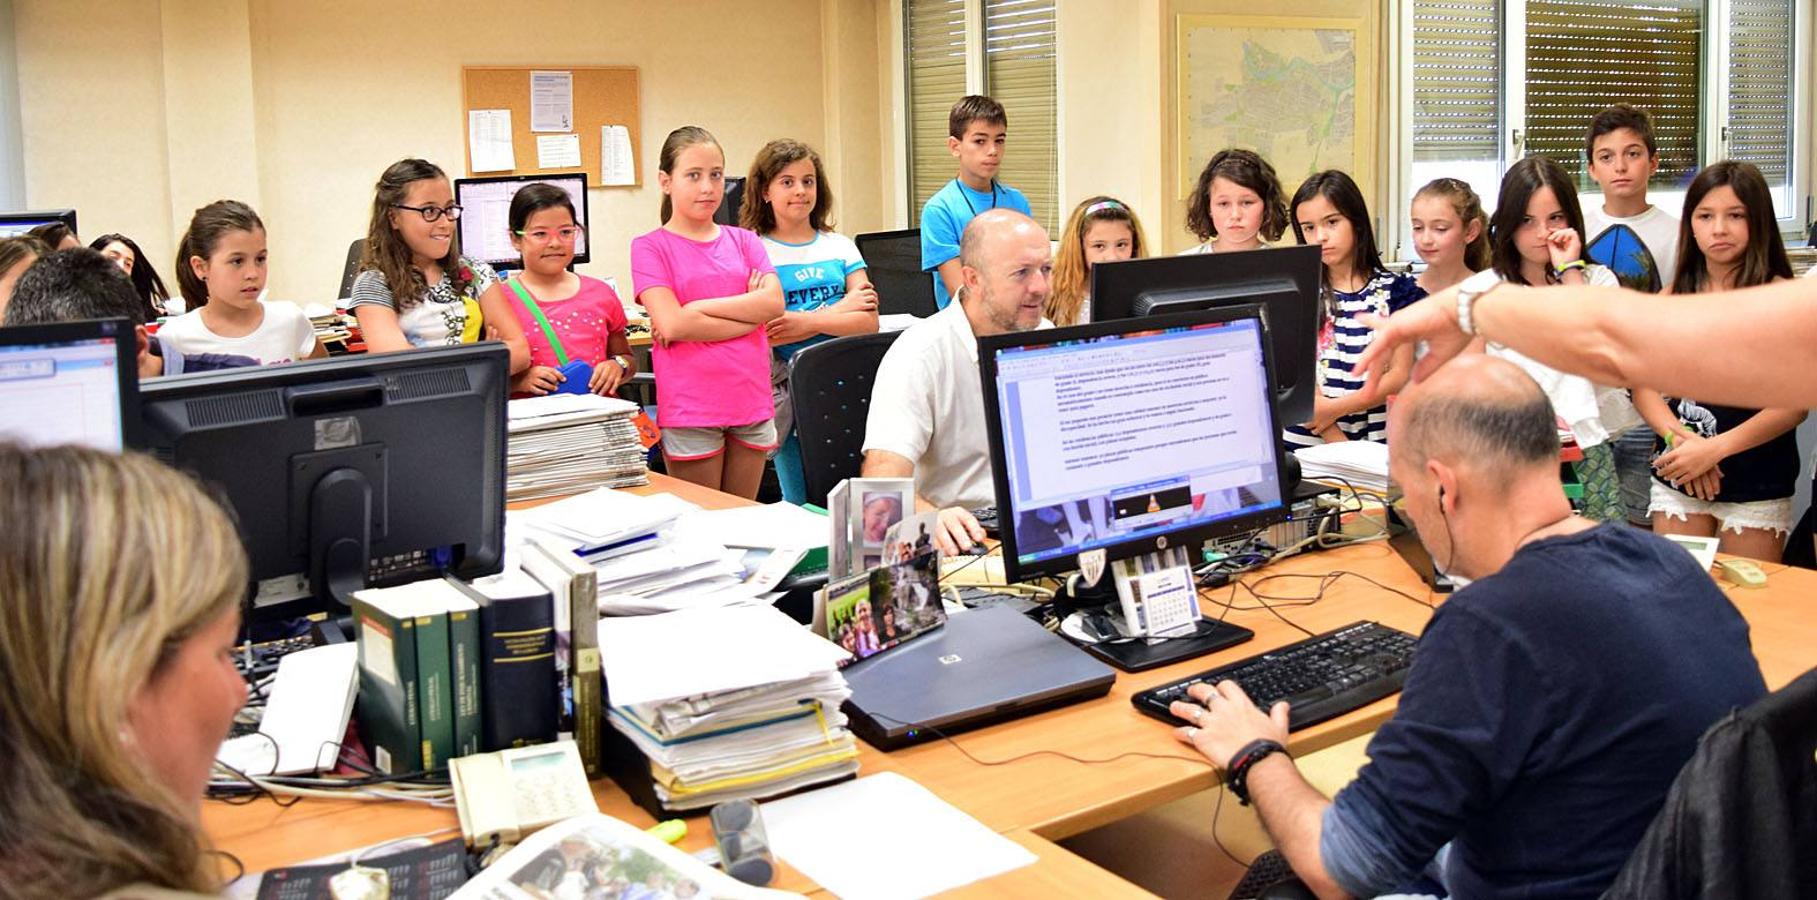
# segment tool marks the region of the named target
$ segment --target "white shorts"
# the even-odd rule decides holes
[[[746,425],[723,427],[662,427],[662,446],[666,458],[677,461],[689,461],[708,458],[722,454],[728,441],[767,454],[775,450],[779,444],[774,419]]]
[[[1770,530],[1782,538],[1788,534],[1793,524],[1792,497],[1737,503],[1703,501],[1653,480],[1651,484],[1648,509],[1650,513],[1663,514],[1669,518],[1685,520],[1692,515],[1713,516],[1719,524],[1719,530],[1740,533],[1744,529]]]

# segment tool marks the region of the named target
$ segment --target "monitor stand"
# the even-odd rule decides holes
[[[1124,671],[1137,672],[1191,659],[1251,640],[1255,634],[1248,629],[1216,620],[1200,618],[1191,633],[1151,640],[1140,637],[1105,640],[1081,645],[1086,652]],[[1096,622],[1100,630],[1120,628],[1122,616],[1121,599],[1113,578],[1123,576],[1119,573],[1111,578],[1101,578],[1096,585],[1085,585],[1082,579],[1072,578],[1055,594],[1054,605],[1062,617],[1075,613]]]

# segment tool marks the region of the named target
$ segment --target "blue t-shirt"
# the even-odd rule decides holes
[[[853,273],[865,269],[866,264],[852,240],[832,232],[820,232],[810,241],[797,244],[782,242],[767,236],[762,238],[764,247],[777,272],[784,292],[786,310],[792,312],[816,311],[836,304],[845,297],[848,277]],[[801,349],[832,337],[822,334],[794,343],[772,347],[775,357],[786,361]]]
[[[1368,745],[1370,761],[1325,813],[1320,857],[1338,884],[1354,896],[1373,896],[1402,887],[1450,841],[1443,877],[1452,897],[1595,897],[1608,887],[1652,820],[1704,731],[1732,709],[1750,704],[1766,694],[1744,618],[1688,553],[1661,537],[1619,524],[1606,524],[1575,534],[1542,540],[1521,548],[1501,571],[1466,587],[1437,609],[1422,636],[1396,712]]]
[[[945,262],[958,257],[960,241],[965,227],[978,213],[998,207],[1015,210],[1032,216],[1032,210],[1025,197],[1019,190],[993,181],[991,190],[986,192],[974,191],[955,177],[931,197],[923,208],[920,223],[923,270],[932,272]],[[934,288],[937,308],[945,308],[952,299],[938,274],[934,272]]]

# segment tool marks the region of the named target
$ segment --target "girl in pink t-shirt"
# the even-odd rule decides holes
[[[760,238],[748,230],[716,224],[712,219],[723,199],[724,154],[718,142],[706,130],[688,125],[669,134],[660,153],[658,181],[663,192],[663,227],[633,240],[631,254],[635,298],[649,313],[654,338],[653,363],[658,385],[658,420],[668,472],[678,478],[748,498],[756,496],[767,455],[778,446],[770,384],[770,350],[763,325],[784,312],[783,291]]]
[[[513,196],[508,215],[511,242],[524,261],[523,271],[509,282],[498,282],[487,291],[515,312],[530,350],[530,366],[512,379],[513,396],[537,396],[559,391],[610,396],[637,371],[625,333],[626,317],[618,296],[605,282],[568,271],[584,228],[578,224],[572,200],[566,190],[553,185],[537,183],[525,186]]]

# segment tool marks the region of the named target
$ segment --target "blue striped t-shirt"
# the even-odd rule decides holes
[[[1355,362],[1374,340],[1374,331],[1360,320],[1363,314],[1386,316],[1427,296],[1413,276],[1377,270],[1361,290],[1354,292],[1330,291],[1331,307],[1322,324],[1319,337],[1318,369],[1321,394],[1328,398],[1340,398],[1354,393],[1365,385],[1364,373],[1352,371]],[[1385,404],[1339,418],[1337,426],[1350,440],[1386,441],[1387,408]],[[1296,423],[1286,429],[1284,437],[1289,444],[1303,446],[1321,444],[1321,439]]]

